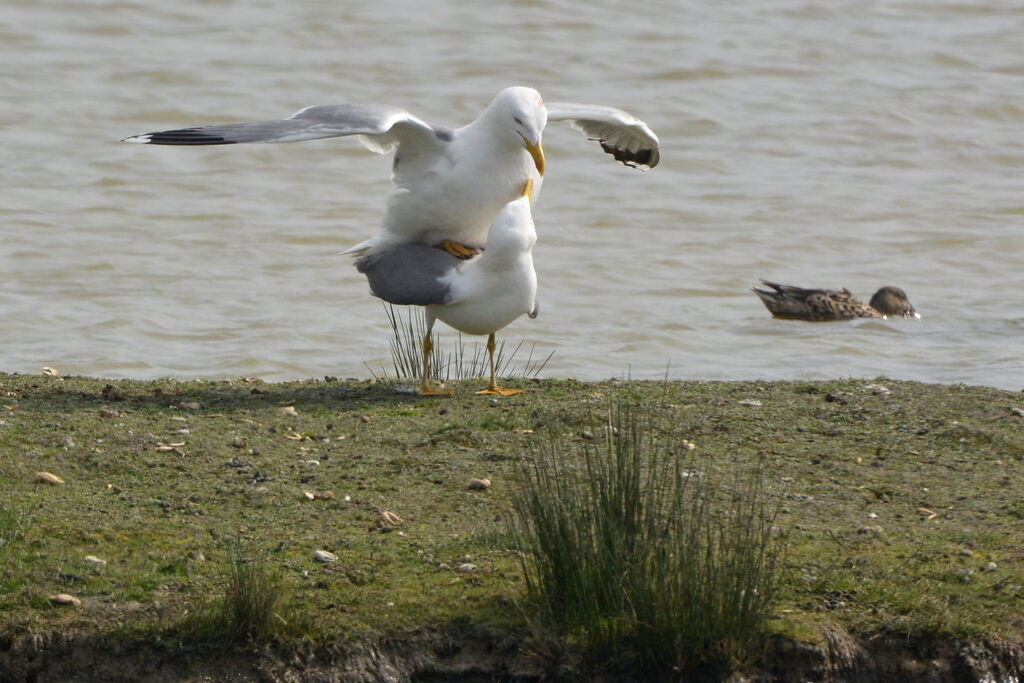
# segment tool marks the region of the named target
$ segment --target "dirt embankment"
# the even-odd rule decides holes
[[[370,683],[380,681],[529,681],[576,680],[609,681],[651,680],[627,671],[591,671],[580,661],[547,661],[511,639],[480,633],[458,636],[430,634],[414,635],[405,640],[378,644],[354,644],[332,651],[313,651],[283,659],[273,652],[217,651],[167,646],[145,641],[115,641],[96,635],[53,634],[25,636],[3,643],[0,653],[0,681],[32,681],[36,683],[72,681],[137,681],[160,683],[175,681],[238,681]],[[760,665],[726,678],[733,683],[859,682],[896,681],[903,683],[1019,683],[1024,675],[1024,646],[1020,644],[971,642],[918,642],[888,636],[859,642],[840,630],[823,633],[821,645],[775,638]]]

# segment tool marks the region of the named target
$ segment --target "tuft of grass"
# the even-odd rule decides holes
[[[763,643],[767,622],[776,601],[783,541],[772,529],[774,513],[767,503],[762,469],[734,477],[729,486],[717,486],[707,474],[694,471],[684,449],[659,445],[645,411],[620,404],[610,409],[601,440],[585,447],[579,464],[551,444],[536,450],[532,459],[521,467],[523,486],[514,503],[526,582],[527,604],[540,631],[577,639],[593,655],[621,663],[633,659],[648,671],[709,671],[752,660]]]
[[[188,617],[181,627],[181,631],[200,641],[208,640],[238,644],[253,643],[278,643],[308,632],[308,614],[288,609],[278,577],[268,569],[265,552],[261,550],[246,552],[239,542],[231,555],[221,579],[221,594],[219,598]]]
[[[404,313],[393,305],[387,303],[384,308],[392,329],[390,347],[395,376],[400,379],[420,379],[422,371],[422,344],[426,329],[425,313],[421,307],[405,307]],[[429,373],[431,379],[444,382],[475,378],[490,375],[489,359],[485,343],[475,342],[469,352],[460,332],[452,349],[447,350],[436,330],[432,333],[434,346],[431,353]],[[535,344],[531,345],[518,373],[512,370],[526,342],[522,339],[508,352],[504,340],[499,340],[495,352],[495,367],[497,376],[530,378],[537,377],[554,354],[554,350],[542,358],[534,358]]]
[[[0,549],[4,549],[25,538],[27,532],[39,507],[39,502],[16,506],[12,503],[9,507],[0,502]]]
[[[236,640],[249,640],[262,641],[273,640],[280,629],[280,625],[286,623],[275,611],[280,601],[282,591],[274,583],[267,572],[264,553],[258,552],[251,558],[246,558],[238,554],[231,563],[221,607],[221,621],[227,632]]]

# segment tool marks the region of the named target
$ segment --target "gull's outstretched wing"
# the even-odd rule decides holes
[[[368,135],[394,138],[392,144],[401,142],[402,136],[418,135],[427,136],[446,135],[448,131],[437,131],[428,124],[403,109],[389,105],[361,104],[345,104],[307,107],[288,118],[279,120],[220,124],[155,132],[124,138],[124,142],[172,145],[205,145],[262,142],[288,142],[351,135]]]
[[[307,107],[288,118],[279,120],[220,124],[155,132],[124,138],[124,142],[167,145],[212,145],[259,142],[289,142],[341,136],[357,135],[367,148],[384,155],[401,147],[401,167],[396,161],[394,182],[401,185],[429,169],[453,137],[451,130],[433,127],[401,108],[389,105],[365,104],[345,104]]]
[[[608,106],[571,103],[547,103],[548,121],[568,121],[590,139],[598,141],[604,150],[625,165],[643,169],[652,168],[660,161],[659,141],[656,135],[645,123],[628,112]]]

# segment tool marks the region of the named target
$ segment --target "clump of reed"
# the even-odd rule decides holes
[[[678,446],[659,444],[644,412],[620,403],[610,408],[600,437],[584,446],[581,460],[550,443],[537,449],[521,466],[522,486],[515,500],[516,528],[527,583],[526,611],[536,632],[549,642],[574,642],[585,652],[621,665],[629,662],[651,672],[713,672],[752,661],[763,643],[766,623],[776,599],[783,541],[772,527],[775,512],[766,495],[763,470],[737,476],[724,487],[707,473],[694,470],[695,461],[682,442]]]
[[[420,379],[422,370],[422,343],[426,328],[425,315],[421,307],[396,307],[387,303],[384,308],[392,330],[390,348],[395,377],[399,379]],[[454,345],[449,349],[435,326],[429,368],[430,379],[442,382],[488,376],[490,371],[485,341],[474,342],[468,351],[461,333],[457,333]],[[522,339],[508,352],[505,341],[499,339],[495,353],[496,374],[500,377],[513,377],[530,378],[538,376],[553,355],[554,351],[542,358],[534,358],[535,343],[524,349],[526,341]],[[528,355],[521,364],[517,362],[522,350]]]
[[[309,631],[308,615],[289,608],[277,577],[267,566],[266,552],[260,549],[248,548],[239,543],[230,551],[225,569],[221,577],[221,591],[220,596],[188,617],[178,632],[187,639],[192,638],[202,641],[218,641],[237,644],[254,643],[281,643],[302,635]]]
[[[275,583],[267,570],[264,553],[259,552],[249,559],[238,555],[233,559],[227,573],[221,605],[220,614],[221,625],[232,640],[253,640],[259,642],[273,640],[286,622],[276,611],[281,598],[281,590]]]
[[[40,505],[37,501],[19,506],[13,504],[9,507],[0,502],[0,549],[4,549],[25,538],[27,531],[32,524]]]

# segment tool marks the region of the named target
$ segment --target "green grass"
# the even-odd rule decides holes
[[[384,307],[393,334],[389,342],[395,379],[420,379],[422,375],[422,344],[426,330],[425,314],[423,308],[414,306],[400,308],[387,303]],[[429,370],[430,379],[444,382],[490,376],[490,362],[484,341],[476,341],[469,350],[460,332],[452,342],[445,341],[436,324],[432,333],[433,349],[430,357]],[[534,358],[535,344],[524,350],[527,341],[521,340],[508,351],[504,340],[499,335],[495,351],[495,370],[498,377],[513,376],[524,378],[533,378],[538,376],[553,355],[554,351],[542,358]],[[390,379],[387,371],[381,367],[379,376],[374,368],[367,368],[384,380]],[[526,357],[520,361],[521,353],[525,353]]]
[[[528,609],[537,621],[537,631],[580,640],[591,660],[648,671],[721,672],[738,663],[750,663],[764,645],[767,623],[775,604],[781,541],[772,531],[773,511],[765,495],[762,468],[730,479],[724,486],[697,469],[683,442],[660,442],[642,409],[621,402],[612,407],[605,422],[588,433],[602,436],[584,444],[582,461],[561,447],[541,447],[522,469],[523,485],[516,501],[524,558]]]
[[[268,567],[268,553],[261,549],[247,548],[237,541],[226,559],[226,565],[220,578],[220,594],[218,598],[181,619],[168,629],[168,634],[176,635],[183,640],[202,643],[245,644],[279,643],[301,638],[311,630],[307,612],[291,609],[286,601],[279,575]]]
[[[863,642],[1020,641],[1024,636],[1024,549],[1019,483],[1024,480],[1024,420],[1011,410],[1024,404],[1021,394],[991,389],[888,381],[772,382],[599,382],[510,379],[528,393],[495,401],[472,394],[479,382],[453,382],[454,399],[423,399],[382,381],[313,381],[269,384],[247,381],[121,381],[0,374],[0,642],[46,633],[121,633],[128,627],[158,634],[221,600],[236,545],[264,554],[264,568],[280,595],[271,612],[304,628],[273,646],[333,650],[338,642],[395,643],[423,633],[444,642],[528,642],[530,626],[518,608],[528,597],[519,544],[508,535],[522,458],[548,449],[565,456],[558,466],[585,470],[586,450],[606,447],[592,417],[610,402],[624,402],[647,421],[649,438],[668,449],[686,439],[697,446],[681,455],[680,467],[706,475],[715,505],[734,502],[717,492],[760,480],[766,499],[780,503],[774,524],[788,539],[770,629],[781,636],[823,641],[829,629],[844,629]],[[69,592],[83,600],[80,608],[54,607],[47,596]],[[34,473],[46,470],[66,480],[60,487],[34,483]],[[488,477],[494,485],[486,491],[466,490],[469,477]],[[397,529],[380,526],[385,509],[405,519]],[[321,565],[312,558],[316,549],[333,552],[338,562]],[[308,499],[303,492],[333,492],[333,498]],[[84,561],[88,554],[108,561],[100,568]],[[581,656],[572,638],[563,646]]]

